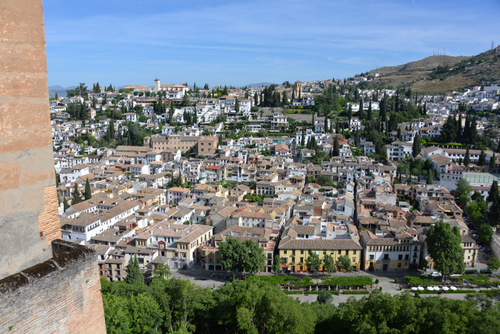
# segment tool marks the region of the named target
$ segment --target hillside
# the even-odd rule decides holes
[[[375,87],[384,87],[388,86],[397,87],[401,85],[409,85],[413,91],[417,92],[434,93],[442,93],[455,90],[460,90],[466,87],[493,83],[500,81],[500,46],[495,49],[487,51],[478,55],[470,57],[431,56],[418,61],[412,62],[402,65],[391,67],[383,67],[370,71],[369,75],[380,75],[370,82],[368,86]]]

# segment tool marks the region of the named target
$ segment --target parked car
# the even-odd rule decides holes
[[[440,277],[443,275],[439,272],[432,272],[431,276],[434,277]]]

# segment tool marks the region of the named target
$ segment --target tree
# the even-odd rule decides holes
[[[495,253],[492,256],[488,265],[488,269],[492,270],[490,271],[495,271],[499,269],[500,269],[500,263],[499,259]]]
[[[128,306],[131,317],[131,321],[130,325],[131,333],[143,334],[149,333],[154,334],[159,333],[158,329],[162,322],[164,315],[159,306],[153,298],[151,298],[146,294],[139,294],[136,296],[132,295],[128,302]]]
[[[490,169],[495,169],[496,167],[496,159],[495,154],[494,152],[490,160]]]
[[[253,273],[257,272],[265,267],[265,257],[261,248],[258,243],[252,240],[246,240],[242,243],[236,239],[228,237],[224,242],[219,243],[219,249],[221,257],[221,263],[226,270],[234,272],[248,272]]]
[[[286,89],[283,93],[282,99],[282,103],[284,106],[288,105],[289,101],[288,100],[287,92]]]
[[[92,194],[90,185],[89,180],[87,177],[86,181],[84,195],[85,200],[88,200],[92,198]]]
[[[103,301],[105,319],[106,327],[106,332],[112,334],[131,333],[130,326],[131,316],[128,309],[128,299],[111,293],[103,293],[102,297]]]
[[[185,93],[183,96],[183,98],[181,104],[183,106],[189,106],[190,104],[189,98],[187,94]]]
[[[469,166],[470,162],[470,155],[469,148],[467,148],[466,151],[464,159],[464,164],[465,166]]]
[[[433,184],[433,178],[434,174],[432,170],[429,170],[428,173],[427,177],[426,184]]]
[[[500,198],[498,195],[498,191],[494,191],[490,190],[490,195],[488,196],[488,200],[492,199],[491,200],[491,204],[487,215],[489,224],[492,226],[497,226],[500,222]],[[495,185],[498,188],[496,181],[495,180],[492,184],[492,185],[493,190]]]
[[[367,112],[367,121],[371,121],[372,119],[372,103],[370,100],[369,105]]]
[[[352,271],[351,261],[349,257],[345,256],[340,256],[337,260],[336,264],[340,271]]]
[[[337,136],[335,136],[332,151],[332,157],[336,157],[340,155],[340,148]]]
[[[449,224],[440,221],[431,227],[427,235],[426,241],[428,252],[434,261],[436,269],[441,273],[443,278],[455,273],[463,273],[465,269],[464,260],[464,252],[461,246],[461,237],[458,227],[451,229]]]
[[[319,271],[321,263],[321,261],[318,254],[315,253],[317,252],[309,251],[309,254],[307,258],[305,263],[308,269],[308,271],[312,272],[315,274]]]
[[[479,235],[478,242],[482,244],[488,244],[491,242],[491,238],[493,234],[493,231],[490,225],[484,222],[481,222],[479,226],[478,231]]]
[[[238,97],[236,97],[235,100],[235,111],[238,112],[240,111],[240,105]]]
[[[172,126],[173,122],[173,116],[175,112],[175,107],[174,109],[173,101],[171,101],[169,111],[169,122]]]
[[[132,257],[128,264],[127,269],[127,275],[124,281],[130,284],[144,284],[144,278],[139,266],[139,264],[136,256]]]
[[[415,159],[421,152],[421,145],[420,136],[417,134],[416,133],[414,140],[412,150],[412,155]]]
[[[296,300],[287,296],[275,286],[261,282],[247,280],[245,281],[236,281],[213,292],[215,306],[206,313],[210,318],[207,322],[210,330],[206,333],[277,333],[306,334],[314,332],[315,316],[310,307],[304,307]]]
[[[325,255],[323,258],[323,260],[324,270],[325,268],[328,273],[333,273],[335,270],[333,257],[330,255]]]
[[[472,189],[466,179],[462,178],[457,183],[457,187],[456,189],[457,195],[461,203],[465,206],[469,203],[470,199],[470,194],[472,190]]]
[[[78,187],[78,185],[75,181],[73,195],[72,205],[74,205],[79,203],[83,201],[83,200],[80,193]]]
[[[69,205],[66,197],[64,197],[63,202],[63,206],[65,212],[69,207]]]
[[[100,93],[101,91],[101,89],[99,84],[97,81],[97,83],[93,85],[93,93]]]
[[[500,201],[500,196],[498,188],[498,184],[497,180],[494,180],[490,188],[487,199],[488,202],[496,202]]]
[[[156,265],[154,271],[154,276],[159,277],[161,277],[165,279],[168,279],[171,274],[170,267],[167,265],[159,263],[159,264]]]
[[[279,255],[276,255],[273,262],[272,269],[275,273],[277,273],[281,271],[281,260]]]
[[[486,163],[486,155],[484,151],[485,150],[481,150],[481,152],[478,160],[477,165],[482,166],[484,166]]]
[[[326,291],[321,291],[319,295],[317,297],[317,302],[321,304],[329,304],[332,302],[333,298],[332,294]]]

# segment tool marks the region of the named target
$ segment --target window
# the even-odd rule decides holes
[[[369,258],[370,260],[374,260],[374,256],[372,253]]]
[[[402,260],[402,255],[400,255],[402,254],[398,255],[398,260]]]

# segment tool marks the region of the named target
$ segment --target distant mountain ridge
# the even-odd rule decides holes
[[[254,83],[246,85],[248,87],[263,87],[268,86],[274,83],[268,82],[261,82],[259,83]]]
[[[55,97],[56,92],[58,96],[61,97],[66,97],[68,88],[69,89],[73,89],[77,87],[75,86],[68,87],[64,87],[57,85],[53,86],[49,86],[49,97]]]
[[[429,57],[416,61],[401,65],[389,67],[382,67],[368,72],[368,76],[376,76],[373,80],[368,83],[368,87],[387,86],[397,87],[402,85],[409,86],[414,92],[431,93],[441,93],[460,90],[467,87],[478,85],[484,85],[496,83],[500,82],[500,47],[498,47],[475,56],[467,57],[463,56],[457,57],[442,55]]]

